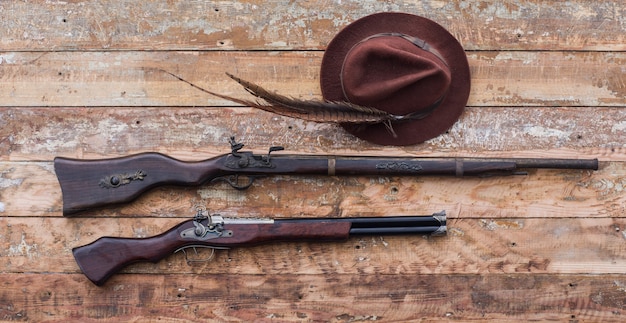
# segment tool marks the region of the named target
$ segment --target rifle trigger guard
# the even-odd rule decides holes
[[[226,182],[234,188],[238,190],[244,190],[250,187],[253,183],[256,177],[252,176],[246,176],[247,178],[247,182],[242,184],[240,184],[239,180],[239,176],[240,175],[236,174],[228,177],[224,179]]]

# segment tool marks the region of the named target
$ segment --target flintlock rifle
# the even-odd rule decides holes
[[[250,187],[256,177],[267,175],[326,175],[331,176],[346,175],[409,176],[434,175],[476,176],[509,175],[527,174],[517,169],[536,168],[573,169],[598,169],[598,159],[550,159],[528,158],[515,159],[453,158],[376,157],[270,154],[285,149],[279,146],[270,147],[267,154],[262,155],[247,151],[240,151],[244,145],[230,137],[231,153],[200,161],[182,161],[163,154],[152,152],[110,159],[90,160],[73,159],[58,157],[54,160],[55,171],[62,189],[63,201],[63,214],[68,215],[100,206],[130,202],[148,190],[162,185],[198,186],[219,178],[226,180],[234,188],[242,190]]]

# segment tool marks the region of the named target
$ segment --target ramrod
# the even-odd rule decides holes
[[[223,178],[234,187],[238,189],[247,189],[252,183],[255,176],[262,175],[372,175],[395,176],[444,175],[464,176],[469,175],[484,176],[522,174],[518,169],[532,168],[581,169],[598,169],[598,159],[501,159],[455,158],[374,157],[290,155],[283,154],[270,156],[272,152],[282,150],[284,147],[271,147],[267,154],[261,155],[246,151],[240,151],[244,145],[230,137],[231,153],[200,161],[183,161],[158,153],[143,153],[119,158],[96,160],[82,160],[57,157],[54,162],[56,174],[60,183],[63,195],[63,214],[68,215],[95,207],[132,201],[144,192],[158,186],[167,185],[194,186],[201,185],[217,178]],[[246,179],[241,181],[240,176]]]

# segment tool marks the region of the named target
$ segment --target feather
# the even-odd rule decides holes
[[[392,120],[394,116],[384,111],[377,109],[358,105],[347,102],[335,102],[316,100],[303,100],[285,96],[268,91],[260,86],[227,73],[228,76],[240,84],[250,93],[264,102],[256,102],[246,101],[242,102],[237,98],[235,102],[267,111],[286,116],[299,118],[310,121],[323,122],[352,123],[380,123]],[[232,100],[232,98],[226,98]]]
[[[396,136],[391,123],[393,121],[401,120],[403,116],[399,116],[374,108],[361,106],[348,102],[334,102],[323,100],[303,100],[285,96],[271,92],[254,83],[242,79],[226,72],[228,76],[243,86],[245,90],[256,97],[261,100],[254,101],[237,98],[213,92],[200,87],[168,71],[162,70],[164,72],[206,93],[246,106],[289,117],[297,118],[309,121],[332,123],[347,123],[364,126],[368,124],[372,124],[383,123],[394,137]]]

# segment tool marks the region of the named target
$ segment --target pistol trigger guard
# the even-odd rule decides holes
[[[223,249],[225,250],[230,248],[224,247],[211,247],[203,245],[189,245],[180,248],[176,250],[175,251],[174,253],[182,252],[184,254],[186,263],[190,266],[194,263],[202,263],[211,261],[214,257],[216,248],[217,249]],[[188,254],[186,250],[186,249],[190,249],[189,248],[193,249],[195,254],[198,255],[197,248],[211,249],[211,253],[208,257],[201,259],[195,259],[189,258]]]
[[[180,251],[184,254],[185,260],[187,264],[187,265],[191,266],[193,263],[197,263],[208,262],[213,259],[215,253],[215,249],[210,247],[203,246],[197,245],[194,245],[190,246],[186,246],[178,249],[174,252],[176,253]],[[189,247],[193,249],[195,254],[198,255],[197,249],[195,248],[206,248],[211,249],[211,254],[207,257],[203,259],[195,259],[189,258],[189,257],[186,251]]]

